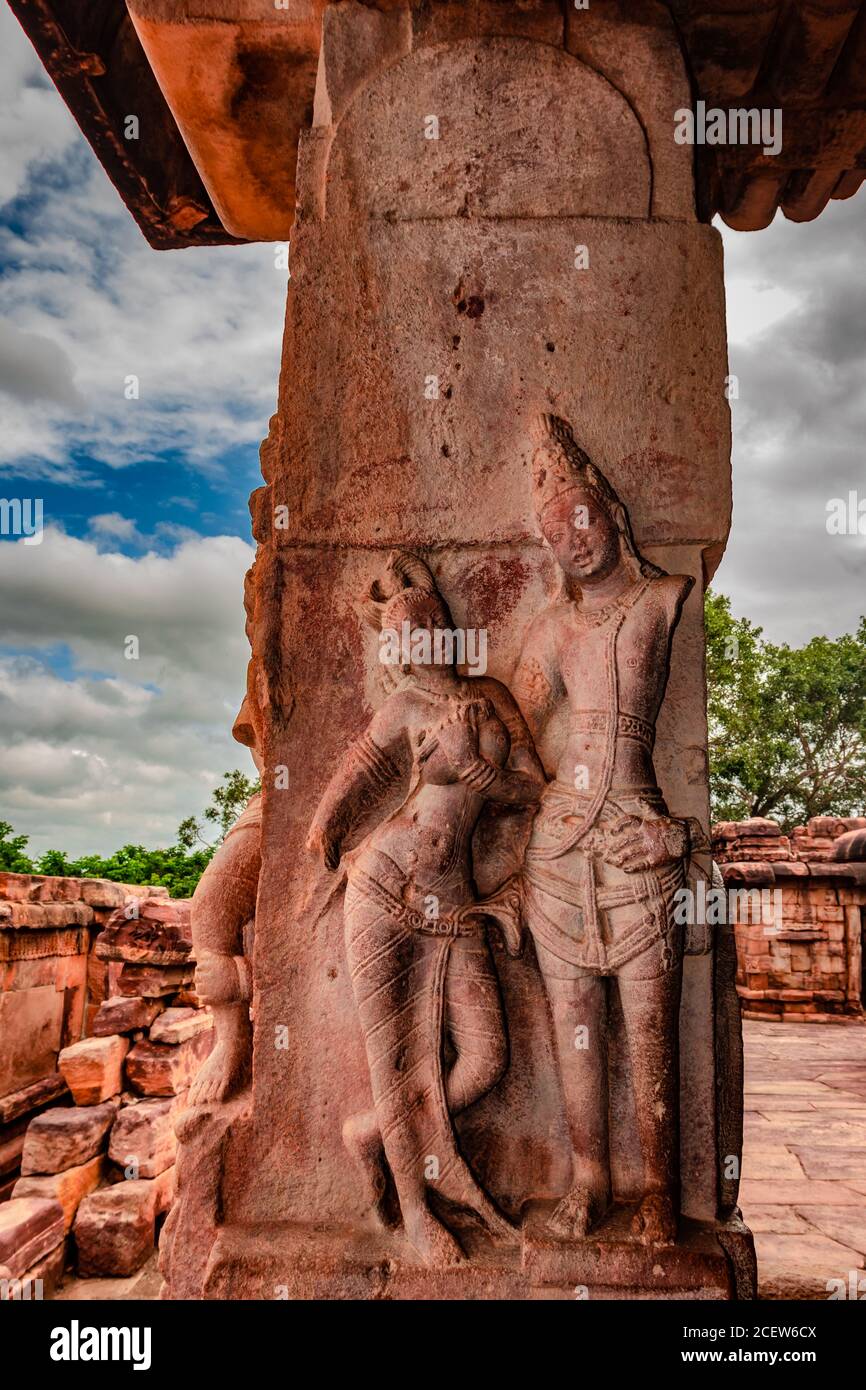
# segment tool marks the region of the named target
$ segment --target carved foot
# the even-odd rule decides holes
[[[677,1215],[673,1199],[666,1193],[649,1193],[643,1197],[632,1219],[631,1228],[632,1234],[643,1244],[671,1245],[675,1243],[677,1232]]]
[[[374,1111],[357,1113],[345,1121],[341,1131],[345,1147],[353,1159],[363,1178],[367,1197],[375,1214],[384,1226],[393,1224],[387,1209],[388,1182],[385,1167],[385,1157],[377,1118]]]
[[[404,1226],[407,1239],[428,1266],[439,1268],[455,1267],[466,1262],[463,1252],[455,1239],[434,1216],[423,1201],[407,1212],[404,1208]]]
[[[241,1045],[234,1046],[225,1040],[219,1040],[197,1074],[190,1087],[188,1101],[189,1107],[221,1102],[242,1090],[247,1078],[247,1060],[246,1049]]]
[[[483,1228],[496,1244],[516,1245],[520,1238],[515,1228],[480,1191],[469,1198],[464,1198],[459,1204],[474,1215]]]
[[[569,1240],[585,1236],[604,1215],[609,1205],[609,1195],[605,1192],[599,1192],[586,1185],[576,1185],[559,1202],[547,1222],[547,1226],[550,1233],[562,1239]]]

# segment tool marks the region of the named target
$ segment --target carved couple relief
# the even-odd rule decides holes
[[[675,1240],[679,1206],[678,1023],[683,951],[682,930],[673,924],[673,897],[685,880],[693,826],[668,815],[652,759],[656,723],[668,676],[671,642],[692,578],[667,574],[639,556],[626,510],[605,477],[578,446],[566,421],[545,415],[533,461],[533,486],[538,523],[562,573],[562,593],[530,624],[512,688],[484,676],[463,677],[453,665],[411,658],[390,677],[390,694],[338,766],[316,811],[307,842],[329,869],[345,871],[344,921],[346,957],[366,1051],[373,1108],[345,1118],[342,1137],[385,1224],[401,1223],[410,1245],[431,1265],[449,1265],[465,1257],[451,1225],[462,1208],[498,1243],[519,1244],[520,1236],[484,1190],[461,1152],[452,1119],[494,1088],[508,1067],[508,1025],[487,932],[496,922],[510,954],[519,955],[524,928],[531,933],[547,996],[571,1149],[572,1185],[547,1215],[547,1233],[566,1241],[586,1236],[603,1218],[612,1201],[607,1092],[609,991],[617,988],[624,1022],[643,1171],[642,1194],[630,1220],[633,1239],[661,1245]],[[452,619],[427,565],[413,555],[395,554],[369,591],[366,616],[382,631],[453,629]],[[497,805],[519,813],[501,820],[506,840],[496,858],[497,891],[479,898],[472,847],[475,828]],[[565,701],[569,715],[564,746],[549,781],[536,751],[549,717]],[[520,827],[534,818],[522,863]]]

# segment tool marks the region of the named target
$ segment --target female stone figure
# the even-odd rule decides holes
[[[573,1154],[573,1185],[552,1215],[551,1228],[566,1239],[588,1233],[612,1200],[608,1133],[607,992],[615,980],[624,1016],[644,1174],[643,1194],[633,1219],[633,1233],[644,1242],[669,1242],[675,1238],[679,1195],[678,1080],[678,1018],[682,972],[682,931],[673,922],[673,896],[684,880],[690,825],[670,817],[657,783],[652,754],[656,722],[667,682],[672,636],[693,579],[665,573],[637,553],[627,512],[608,481],[575,442],[569,423],[544,415],[532,468],[537,517],[564,577],[562,595],[530,626],[513,687],[536,741],[559,699],[568,701],[568,734],[552,780],[545,789],[526,855],[523,879],[525,920],[532,933],[551,1008]]]
[[[344,1126],[344,1141],[363,1171],[381,1209],[388,1167],[392,1173],[407,1239],[428,1264],[448,1265],[463,1257],[459,1245],[428,1205],[428,1184],[443,1198],[474,1213],[493,1236],[513,1238],[513,1231],[474,1178],[458,1149],[451,1116],[477,1101],[495,1085],[507,1065],[507,1043],[498,982],[485,931],[485,906],[477,901],[472,862],[472,835],[486,801],[524,806],[537,800],[544,776],[518,708],[503,685],[487,677],[461,678],[452,661],[436,661],[434,635],[453,632],[451,617],[425,563],[398,552],[369,594],[368,615],[387,636],[412,634],[396,687],[342,760],[318,807],[307,842],[333,871],[344,860],[348,876],[344,908],[346,952],[367,1053],[374,1109],[351,1117]],[[396,810],[384,817],[351,853],[343,855],[342,842],[361,818],[402,783],[406,791]]]

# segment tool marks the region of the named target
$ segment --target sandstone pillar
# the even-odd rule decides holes
[[[564,418],[627,506],[639,551],[669,573],[697,579],[675,634],[654,766],[671,813],[709,826],[701,590],[723,552],[731,510],[722,251],[718,232],[696,220],[691,150],[673,141],[673,111],[690,103],[689,84],[665,10],[647,5],[646,23],[608,18],[610,6],[579,11],[543,1],[370,7],[352,1],[326,9],[312,126],[301,135],[280,405],[261,455],[266,486],[251,501],[259,553],[247,600],[252,652],[249,729],[263,759],[262,859],[252,953],[252,1085],[185,1118],[179,1194],[162,1256],[169,1297],[572,1297],[579,1285],[592,1295],[748,1297],[754,1256],[735,1210],[741,1116],[732,952],[699,930],[689,933],[680,1019],[682,1215],[679,1239],[664,1255],[610,1232],[559,1246],[518,1236],[513,1247],[495,1248],[471,1231],[461,1238],[467,1262],[449,1269],[425,1268],[398,1231],[376,1229],[340,1134],[346,1118],[370,1105],[370,1081],[343,940],[342,884],[304,845],[314,811],[343,752],[384,699],[376,641],[359,608],[392,549],[425,559],[458,627],[486,632],[490,674],[508,685],[529,623],[556,593],[555,565],[535,522],[530,475],[533,421],[544,411]],[[569,1185],[568,1149],[545,993],[530,942],[518,960],[495,950],[510,1049],[504,1077],[455,1121],[463,1156],[514,1226]],[[640,1166],[626,1052],[614,1042],[611,1059],[611,1165],[618,1204],[639,1195]]]

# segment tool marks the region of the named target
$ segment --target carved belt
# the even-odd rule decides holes
[[[655,739],[655,730],[652,724],[637,716],[620,712],[616,717],[616,735],[633,739],[652,752]],[[602,710],[582,710],[573,712],[569,720],[569,732],[606,733],[608,726],[608,718]]]
[[[429,917],[424,913],[406,904],[381,883],[361,869],[353,868],[349,876],[352,884],[373,900],[398,923],[421,934],[439,937],[476,937],[485,935],[485,925],[476,917],[474,921],[464,915],[474,911],[477,915],[478,905],[472,902],[452,913]]]

